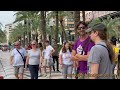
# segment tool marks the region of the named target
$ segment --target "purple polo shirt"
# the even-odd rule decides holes
[[[80,41],[80,38],[77,39],[74,44],[73,49],[74,50],[78,53],[77,54],[83,55],[87,55],[87,54],[90,50],[92,47],[93,45],[94,47],[94,43],[90,41],[90,37],[88,36],[84,41]],[[87,73],[87,69],[88,71],[87,66],[87,61],[79,61],[79,65],[78,70],[79,73],[83,73],[83,74]],[[83,51],[83,46],[84,44],[85,46],[86,42],[88,42],[86,46],[84,49]]]

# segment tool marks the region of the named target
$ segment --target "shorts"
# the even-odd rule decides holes
[[[52,65],[49,64],[49,60],[48,59],[44,59],[43,62],[43,66],[51,67],[50,66]]]
[[[14,66],[14,74],[23,74],[24,72],[24,65],[20,65],[22,66]]]

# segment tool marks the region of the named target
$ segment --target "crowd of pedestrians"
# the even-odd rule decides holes
[[[38,79],[38,74],[40,71],[40,76],[44,77],[51,78],[52,74],[51,73],[53,69],[54,73],[56,71],[62,75],[64,80],[65,79],[74,79],[72,78],[79,79],[113,79],[117,78],[115,75],[114,71],[117,67],[117,74],[119,77],[119,71],[120,67],[119,63],[120,55],[119,56],[120,51],[120,47],[116,46],[117,39],[113,36],[109,41],[108,38],[107,33],[107,29],[105,25],[101,23],[98,23],[88,28],[88,26],[85,22],[81,21],[80,21],[76,27],[78,35],[79,35],[78,40],[77,38],[73,44],[72,45],[69,41],[65,41],[62,46],[60,50],[60,51],[57,52],[57,50],[56,46],[51,46],[49,41],[47,39],[45,42],[45,47],[44,49],[42,43],[43,42],[39,43],[34,40],[30,42],[32,43],[28,46],[30,47],[25,47],[25,50],[22,46],[21,48],[20,42],[15,42],[15,47],[12,51],[10,59],[10,63],[12,66],[13,64],[15,77],[18,79],[23,79],[24,70],[28,70],[30,71],[31,79]],[[56,63],[56,69],[55,66],[55,61]],[[47,70],[48,67],[48,72]]]

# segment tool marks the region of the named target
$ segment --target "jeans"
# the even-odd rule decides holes
[[[63,78],[66,79],[67,79],[68,76],[71,80],[72,79],[72,75],[73,65],[67,65],[63,64]]]
[[[31,79],[38,79],[38,77],[39,65],[29,65],[30,75],[31,73]]]
[[[56,63],[57,71],[59,71],[59,67],[58,56],[53,56],[53,61],[55,65],[55,61],[56,59]],[[55,66],[53,66],[53,70],[55,71]]]

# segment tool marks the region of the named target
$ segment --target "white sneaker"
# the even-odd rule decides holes
[[[49,75],[45,76],[49,79],[51,78],[51,75]]]
[[[47,75],[48,74],[43,74],[43,77],[46,77]]]

